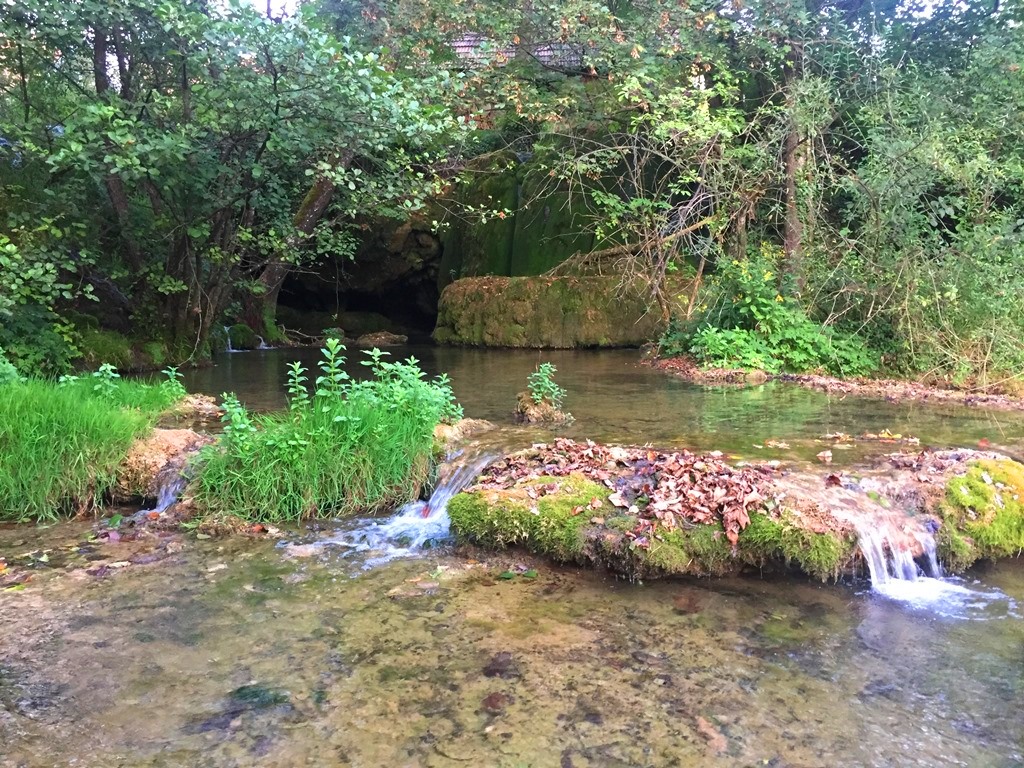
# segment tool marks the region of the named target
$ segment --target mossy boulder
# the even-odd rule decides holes
[[[945,493],[938,506],[942,522],[937,536],[939,556],[949,569],[956,572],[966,569],[978,560],[1017,556],[1024,550],[1024,465],[1006,458],[986,458],[969,463],[965,473],[951,476],[945,484]]]
[[[624,288],[617,277],[479,277],[459,280],[447,286],[441,296],[434,338],[438,343],[479,346],[541,348],[617,347],[638,346],[660,334],[664,328],[660,311],[651,305],[647,296],[640,287]]]
[[[254,350],[260,347],[260,339],[254,330],[244,323],[239,323],[228,327],[227,334],[232,349],[237,350]]]
[[[76,324],[76,344],[85,368],[94,369],[105,363],[109,363],[120,371],[141,371],[158,369],[169,363],[170,355],[166,342],[160,339],[142,339],[130,337],[114,330],[98,328],[92,323]]]
[[[609,488],[575,474],[564,477],[539,477],[510,489],[469,490],[454,497],[447,505],[453,531],[462,538],[489,548],[521,547],[560,562],[605,568],[633,579],[678,576],[724,576],[752,567],[787,569],[794,566],[812,577],[827,580],[850,570],[856,558],[856,540],[833,531],[817,532],[803,528],[790,512],[765,509],[752,513],[749,524],[740,534],[737,547],[731,546],[721,524],[690,524],[670,529],[658,528],[642,540],[634,535],[639,518],[608,503]]]

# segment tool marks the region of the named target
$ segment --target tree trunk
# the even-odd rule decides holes
[[[105,186],[116,217],[120,238],[126,259],[134,274],[141,275],[143,266],[140,251],[129,230],[129,197],[123,181],[116,173],[108,173],[105,179]],[[94,82],[97,95],[102,98],[110,86],[107,70],[108,63],[107,59],[108,45],[107,33],[105,29],[98,27],[94,29],[93,56]],[[105,141],[108,151],[113,150],[112,143]]]
[[[790,127],[785,140],[784,149],[785,195],[785,210],[783,243],[785,259],[783,274],[794,281],[797,292],[802,291],[804,283],[803,247],[803,221],[800,207],[798,181],[803,165],[803,159],[800,148],[800,137],[796,125]]]
[[[244,321],[266,340],[280,340],[280,334],[276,325],[277,303],[281,288],[293,265],[286,261],[272,261],[266,265],[257,280],[261,290],[245,298],[243,316]],[[302,238],[312,233],[329,206],[335,190],[334,183],[326,177],[319,177],[305,197],[294,217],[293,222],[297,234],[288,244],[294,247],[300,246]],[[347,168],[353,157],[352,151],[344,151],[335,160],[335,167]]]
[[[797,119],[796,86],[802,75],[803,51],[800,42],[791,39],[783,76],[784,80],[787,128],[783,149],[784,193],[785,209],[783,227],[784,260],[779,277],[781,289],[792,285],[799,294],[804,288],[804,213],[801,209],[800,180],[806,158],[801,135],[801,127]]]

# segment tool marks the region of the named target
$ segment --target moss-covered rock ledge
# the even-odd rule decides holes
[[[649,296],[641,290],[624,288],[618,277],[480,277],[457,280],[446,287],[440,298],[434,339],[439,343],[478,346],[536,348],[624,347],[638,346],[661,334],[663,326],[660,310],[651,307]]]
[[[891,527],[894,544],[923,555],[916,533],[936,531],[940,554],[948,570],[961,571],[979,559],[1014,555],[1024,547],[1024,467],[1006,458],[969,451],[893,455],[858,477],[805,472],[792,478],[769,467],[734,467],[716,455],[702,456],[561,441],[510,455],[488,468],[473,487],[452,499],[448,508],[454,533],[491,549],[517,545],[560,562],[604,568],[632,578],[675,576],[721,576],[749,570],[797,570],[824,581],[862,570],[855,523]]]

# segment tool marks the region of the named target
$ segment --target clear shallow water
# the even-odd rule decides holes
[[[461,766],[559,768],[593,766],[974,766],[996,768],[1024,765],[1024,589],[1024,564],[1014,560],[971,573],[968,580],[913,594],[871,592],[865,584],[823,585],[797,580],[740,579],[632,584],[527,558],[443,547],[398,560],[389,532],[429,533],[412,510],[390,522],[327,523],[286,533],[287,543],[240,538],[207,541],[181,537],[88,545],[87,563],[61,554],[86,534],[86,526],[73,522],[45,529],[0,527],[0,555],[11,561],[29,551],[52,553],[22,591],[0,591],[0,766],[212,766]],[[515,395],[538,360],[555,361],[577,420],[572,436],[806,459],[822,448],[814,439],[827,432],[903,431],[934,445],[968,445],[982,438],[1013,448],[1022,440],[1020,416],[845,399],[779,386],[704,390],[638,366],[633,352],[571,353],[491,352],[416,348],[429,371],[448,370],[468,414],[506,425]],[[229,389],[260,409],[281,406],[285,363],[297,356],[314,361],[315,351],[289,350],[234,355],[190,376],[189,388],[216,393]],[[836,454],[837,464],[894,447],[871,444]],[[504,440],[526,442],[549,433],[506,431]],[[757,449],[767,438],[788,442],[790,449]],[[130,561],[92,576],[84,568]],[[145,565],[150,548],[163,559]]]
[[[940,407],[847,397],[841,398],[790,385],[699,387],[641,365],[636,350],[594,351],[513,351],[414,346],[391,349],[396,358],[416,357],[429,374],[447,372],[467,416],[488,419],[508,429],[517,392],[526,388],[526,378],[539,361],[552,361],[558,369],[556,380],[569,392],[565,407],[577,418],[574,424],[560,433],[573,437],[623,443],[650,443],[660,446],[722,451],[743,457],[810,458],[830,444],[815,441],[828,433],[878,433],[884,430],[920,438],[923,444],[936,447],[973,446],[981,439],[989,440],[994,447],[1024,454],[1024,414],[987,411],[962,407]],[[215,395],[232,390],[250,407],[269,410],[285,406],[286,364],[296,358],[312,369],[320,358],[318,349],[301,348],[218,355],[215,366],[185,373],[188,389]],[[833,452],[836,464],[854,463],[868,453],[891,452],[900,446],[860,443],[851,450]],[[533,430],[505,431],[506,440],[523,444],[551,435]],[[353,376],[366,375],[359,350],[350,350],[349,369]],[[771,440],[787,442],[789,449],[774,449],[764,443]]]
[[[27,590],[0,595],[0,766],[31,766],[524,766],[1018,766],[1024,759],[1024,626],[1019,620],[959,621],[842,586],[750,579],[637,585],[513,556],[443,551],[365,571],[358,557],[323,551],[314,556],[288,558],[272,541],[195,541],[161,563],[122,569],[107,577],[44,573]],[[1024,600],[1024,571],[1013,563],[988,569],[982,579],[1018,601]],[[46,532],[52,545],[76,532],[67,526]],[[12,531],[0,529],[0,552],[10,551]],[[538,573],[505,580],[499,574],[517,568]],[[338,532],[328,529],[306,535],[329,539]]]

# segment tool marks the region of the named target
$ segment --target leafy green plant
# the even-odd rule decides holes
[[[14,365],[7,360],[2,348],[0,348],[0,385],[8,384],[20,381],[21,377]]]
[[[556,409],[560,409],[567,392],[554,381],[554,375],[557,371],[556,367],[550,362],[543,362],[538,365],[535,371],[528,376],[528,390],[533,401],[538,404],[546,402]]]
[[[388,362],[385,351],[371,350],[363,362],[373,376],[367,380],[354,379],[345,370],[344,346],[336,339],[329,339],[324,346],[314,393],[309,395],[305,368],[294,362],[289,368],[288,384],[289,406],[288,412],[252,416],[233,395],[224,395],[224,439],[202,451],[196,461],[197,476],[193,486],[194,499],[212,515],[272,522],[296,521],[305,517],[365,513],[390,508],[414,497],[430,473],[436,424],[462,417],[445,376],[429,381],[412,358],[404,362]]]
[[[721,264],[707,287],[707,299],[696,321],[688,325],[672,322],[660,341],[661,353],[665,356],[691,355],[704,367],[759,369],[770,373],[824,370],[830,373],[849,376],[864,375],[877,369],[878,359],[857,336],[823,326],[811,320],[799,305],[778,292],[771,249],[765,248],[759,256],[742,261],[734,260]]]
[[[162,389],[171,397],[176,400],[182,399],[188,394],[182,382],[183,377],[177,367],[173,366],[169,366],[162,371],[166,378],[161,384]]]

